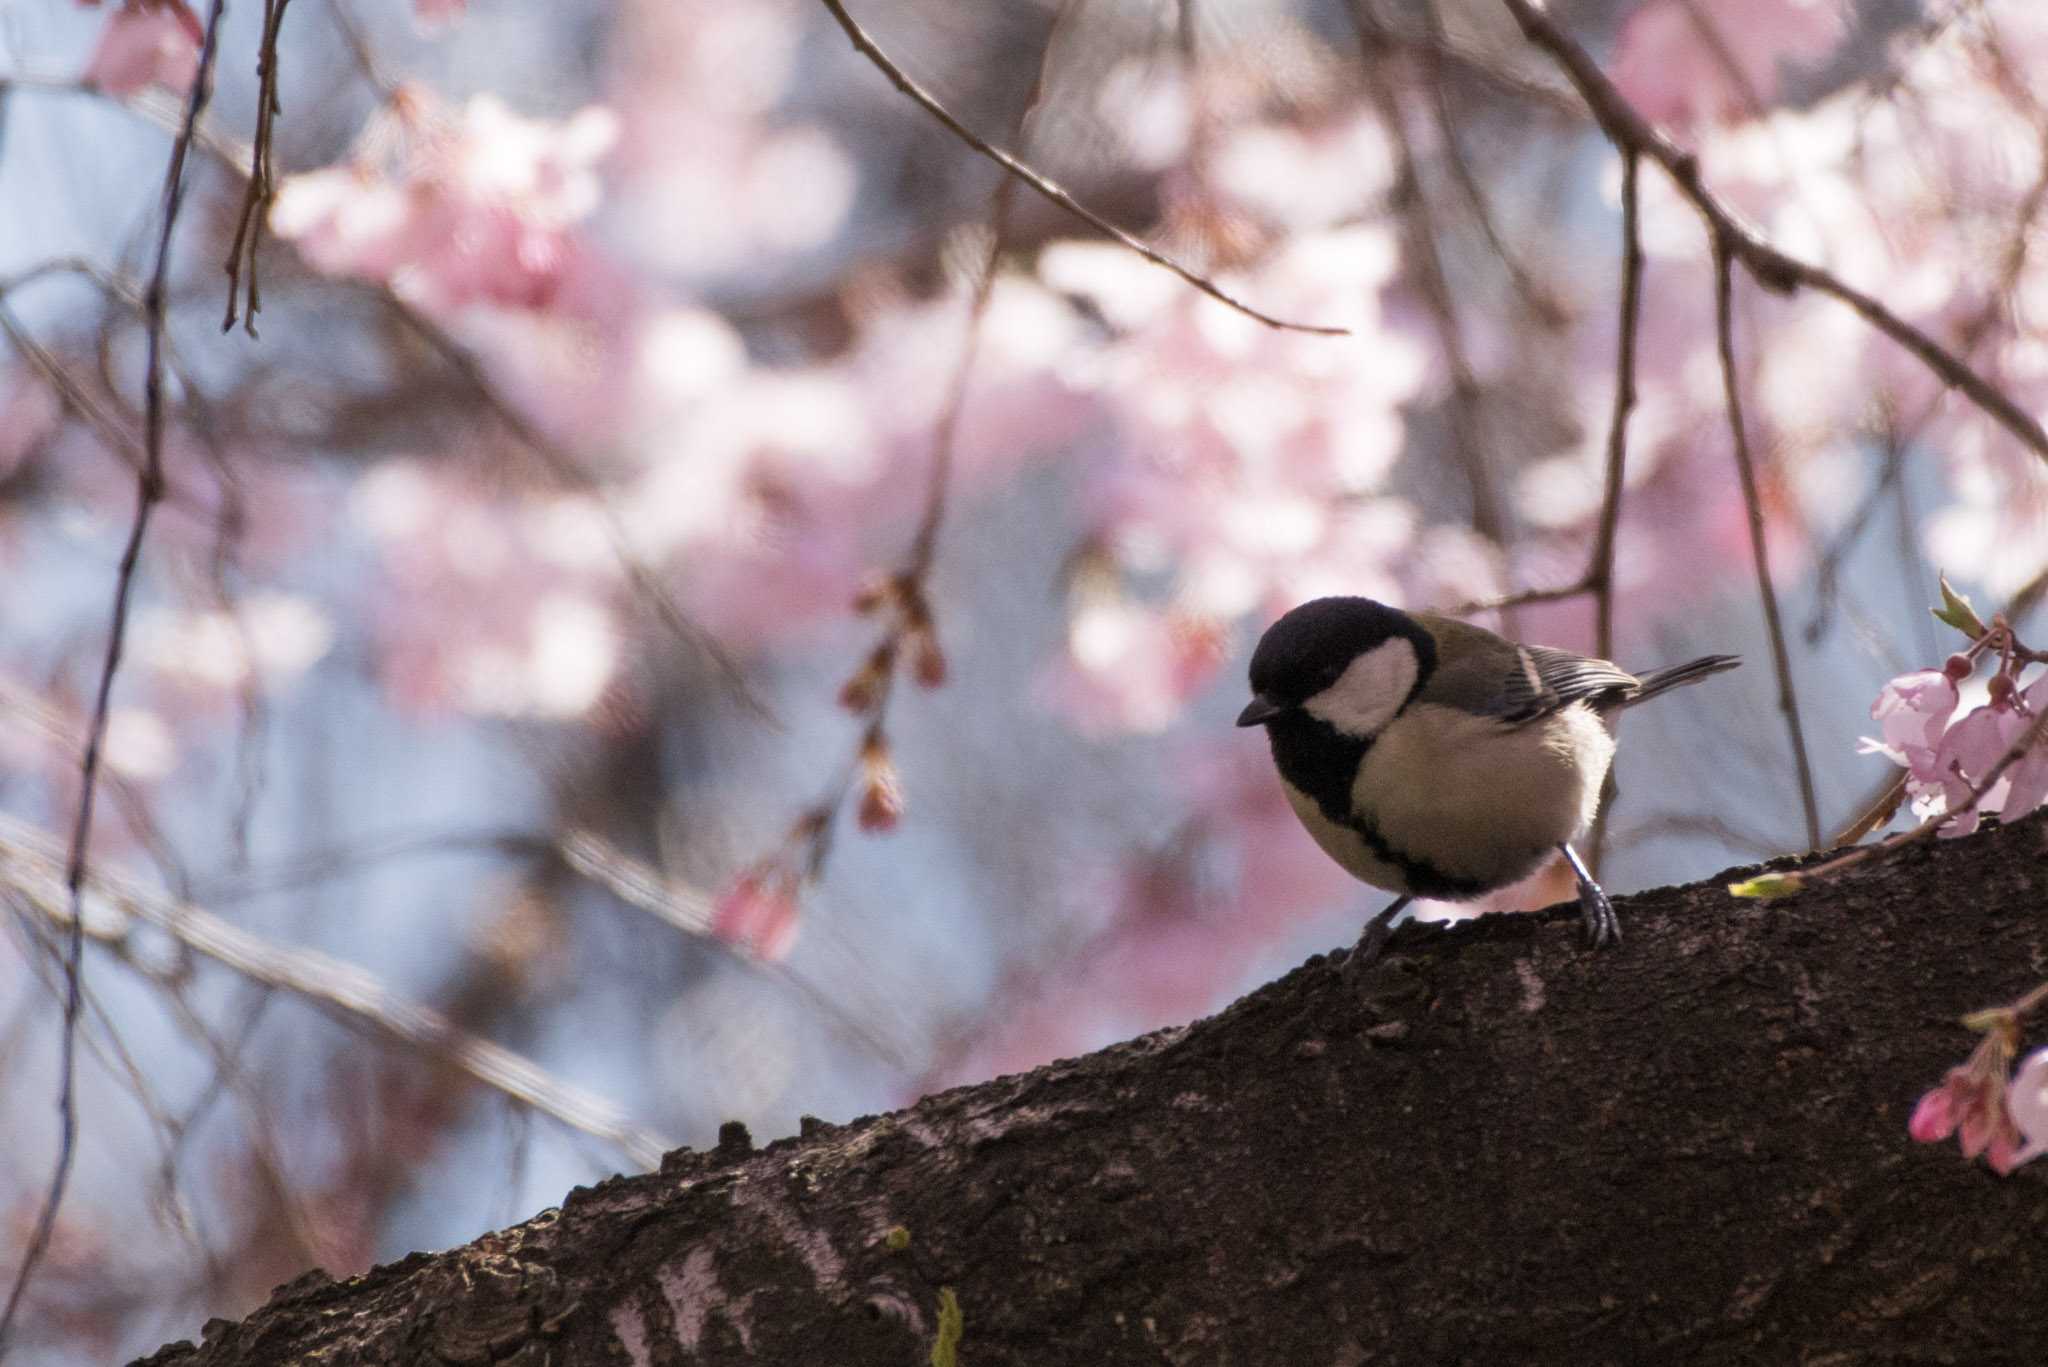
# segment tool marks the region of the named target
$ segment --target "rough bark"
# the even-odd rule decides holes
[[[1626,946],[1599,956],[1581,950],[1575,909],[1408,931],[1359,983],[1321,956],[1210,1019],[857,1121],[752,1150],[739,1132],[710,1152],[673,1154],[662,1172],[571,1192],[560,1209],[440,1255],[417,1255],[344,1282],[302,1277],[243,1323],[210,1323],[202,1346],[172,1345],[146,1361],[158,1367],[271,1363],[926,1364],[949,1288],[961,1310],[960,1364],[1752,1363],[2048,1362],[2048,1161],[2003,1179],[1904,1134],[1912,1100],[1972,1046],[1956,1015],[2009,999],[2048,974],[2048,819],[2001,831],[1906,848],[1785,903],[1738,903],[1723,890],[1733,873],[1625,899]]]

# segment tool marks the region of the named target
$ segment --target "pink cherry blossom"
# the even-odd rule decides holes
[[[712,911],[711,934],[756,959],[775,963],[785,958],[794,945],[799,925],[798,894],[799,881],[793,871],[774,863],[754,867],[734,880],[718,898]]]
[[[1944,731],[1958,701],[1956,685],[1942,670],[1925,670],[1899,676],[1884,686],[1870,710],[1872,718],[1880,724],[1882,740],[1864,740],[1865,753],[1882,753],[1912,770],[1923,783],[1940,781],[1933,761]]]
[[[1962,814],[1943,826],[1942,836],[1961,836],[1977,829],[1982,811],[2002,812],[2005,793],[2009,787],[2009,777],[2001,777],[1968,812],[1963,811],[1976,790],[2024,734],[2031,720],[2013,708],[1987,705],[1976,708],[1949,728],[1933,760],[1947,810]]]
[[[596,208],[601,192],[595,168],[616,137],[616,120],[609,110],[592,105],[558,123],[521,118],[491,94],[474,97],[457,116],[429,92],[409,87],[369,126],[349,163],[286,178],[271,209],[272,229],[294,243],[317,270],[381,281],[412,301],[443,311],[481,302],[519,310],[548,307],[587,249],[576,228]]]
[[[195,78],[203,32],[199,19],[183,0],[127,0],[108,20],[80,80],[116,98],[130,97],[155,84],[182,95],[189,90]]]
[[[2010,1165],[2014,1167],[2030,1161],[2048,1151],[2048,1047],[2035,1051],[2019,1064],[2007,1088],[2007,1110],[2023,1138],[2023,1142],[2010,1154]]]
[[[1842,16],[1834,0],[1719,0],[1711,6],[1690,4],[1683,0],[1651,0],[1634,11],[1621,30],[1611,68],[1616,82],[1645,116],[1684,132],[1699,124],[1746,118],[1762,112],[1776,99],[1780,64],[1810,64],[1833,50],[1845,32]]]

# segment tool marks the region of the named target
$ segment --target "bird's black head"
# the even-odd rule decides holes
[[[1429,676],[1436,663],[1435,641],[1409,614],[1363,597],[1328,597],[1302,604],[1280,617],[1263,635],[1250,662],[1250,684],[1255,697],[1238,718],[1239,726],[1262,725],[1305,707],[1347,732],[1367,735],[1400,709]],[[1378,718],[1369,728],[1356,718]],[[1331,691],[1342,680],[1344,689]]]

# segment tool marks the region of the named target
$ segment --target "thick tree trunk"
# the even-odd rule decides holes
[[[1736,902],[1716,879],[1625,899],[1626,946],[1597,956],[1580,948],[1576,909],[1411,931],[1358,983],[1320,956],[1213,1018],[1038,1070],[927,1098],[913,1108],[749,1150],[736,1133],[715,1152],[673,1154],[663,1173],[572,1191],[561,1209],[441,1255],[418,1255],[342,1283],[303,1277],[242,1324],[211,1323],[203,1346],[172,1345],[149,1363],[761,1363],[893,1367],[947,1360],[941,1303],[959,1306],[959,1364],[1919,1363],[2038,1364],[2048,1360],[2048,1161],[2003,1180],[1904,1133],[1912,1101],[1975,1043],[1956,1016],[2008,999],[2048,976],[2048,821],[2038,816],[2007,830],[1907,848],[1784,903]]]

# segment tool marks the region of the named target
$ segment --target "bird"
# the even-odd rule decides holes
[[[1414,897],[1467,901],[1516,883],[1560,851],[1575,875],[1587,939],[1595,949],[1620,942],[1620,918],[1571,843],[1595,816],[1615,747],[1615,713],[1739,665],[1739,657],[1717,654],[1636,676],[1605,660],[1544,646],[1518,644],[1486,629],[1445,616],[1405,611],[1365,597],[1337,596],[1306,601],[1278,618],[1258,641],[1248,669],[1252,699],[1236,719],[1238,727],[1263,727],[1288,802],[1321,849],[1356,878],[1399,896],[1366,925],[1348,967],[1369,967],[1389,940],[1393,921]]]

